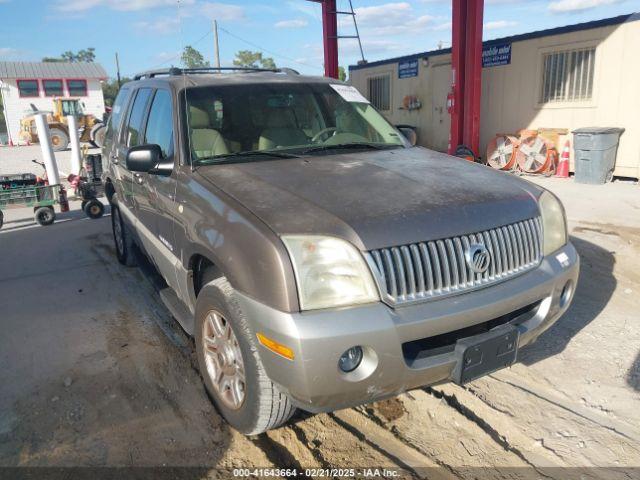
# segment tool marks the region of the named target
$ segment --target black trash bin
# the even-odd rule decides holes
[[[616,161],[617,149],[620,135],[624,132],[624,128],[610,128],[590,127],[588,128],[581,128],[573,131],[574,144],[575,178],[576,183],[593,184],[603,184],[612,179]]]

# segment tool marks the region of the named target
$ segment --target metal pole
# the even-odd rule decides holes
[[[115,56],[117,71],[117,77],[118,87],[120,90],[121,86],[121,80],[120,69],[118,53],[116,51]]]
[[[218,31],[218,27],[217,20],[214,20],[214,35],[215,57],[215,63],[217,68],[221,67],[220,59],[219,44]]]
[[[55,157],[53,151],[48,125],[46,121],[46,114],[40,113],[34,114],[40,145],[50,186],[60,184],[59,174]]]
[[[336,0],[323,0],[322,5],[323,31],[325,74],[326,77],[339,78],[338,51],[338,38],[336,4]]]
[[[79,175],[81,167],[80,145],[78,132],[77,121],[76,117],[72,115],[67,116],[67,117],[71,150],[71,174]]]
[[[451,55],[452,63],[451,91],[452,99],[451,119],[448,152],[451,156],[455,153],[456,149],[462,142],[463,135],[464,85],[465,73],[464,69],[465,43],[466,10],[467,0],[452,0],[452,51]]]
[[[480,121],[481,99],[482,53],[483,9],[485,0],[469,0],[467,4],[466,27],[465,72],[464,112],[463,129],[463,143],[473,151],[477,158],[480,153]]]
[[[352,0],[349,0],[350,7],[355,29],[356,35],[358,42],[362,60],[363,63],[367,62],[366,61],[359,32],[357,23],[354,8],[353,10]]]

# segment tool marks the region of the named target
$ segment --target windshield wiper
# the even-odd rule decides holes
[[[218,155],[198,159],[198,162],[214,163],[223,162],[231,159],[235,159],[243,157],[260,157],[281,158],[285,159],[296,158],[300,156],[289,153],[274,151],[244,151],[242,152],[237,152]]]
[[[308,148],[302,151],[301,154],[306,154],[325,151],[336,150],[365,149],[378,150],[382,150],[401,147],[401,145],[391,144],[379,144],[363,142],[353,142],[349,143],[330,145],[320,145]]]

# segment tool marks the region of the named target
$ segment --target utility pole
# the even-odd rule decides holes
[[[220,59],[219,45],[218,32],[218,27],[217,20],[214,20],[214,36],[215,58],[215,64],[217,68],[221,68]]]
[[[121,81],[120,68],[118,54],[119,53],[115,52],[115,58],[117,70],[117,77],[118,87],[120,90],[121,86]]]

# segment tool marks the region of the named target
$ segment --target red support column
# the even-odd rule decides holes
[[[462,143],[463,133],[463,109],[464,105],[463,98],[465,74],[465,50],[466,38],[465,34],[466,16],[466,6],[467,0],[452,0],[452,67],[451,90],[448,101],[449,112],[451,116],[450,134],[448,148],[448,153],[452,155],[455,153],[456,147]]]
[[[482,33],[484,0],[452,0],[453,13],[452,24],[452,85],[450,99],[451,126],[448,153],[453,155],[460,144],[469,147],[477,157],[479,152],[481,79],[482,69]]]
[[[463,144],[469,147],[477,157],[479,156],[480,126],[482,59],[483,6],[484,0],[467,0],[465,78],[464,101],[464,125]]]
[[[338,78],[338,72],[339,68],[338,59],[338,32],[336,6],[336,0],[322,0],[322,7],[323,31],[324,57],[324,68],[326,77]]]

